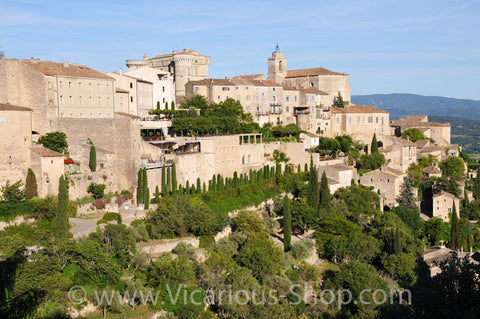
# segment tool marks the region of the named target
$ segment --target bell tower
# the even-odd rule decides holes
[[[277,43],[275,50],[272,54],[272,56],[268,58],[268,80],[276,82],[282,85],[286,84],[285,83],[285,77],[287,73],[287,58],[283,56],[282,52],[279,51],[279,46]]]

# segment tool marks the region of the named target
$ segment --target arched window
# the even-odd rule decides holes
[[[242,165],[246,164],[245,163],[245,154],[242,158]]]

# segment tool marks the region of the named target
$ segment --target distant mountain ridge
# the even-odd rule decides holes
[[[390,112],[390,119],[397,119],[409,115],[422,115],[424,114],[432,116],[450,116],[463,117],[469,119],[473,119],[480,120],[480,101],[475,100],[463,99],[449,98],[437,96],[426,96],[414,94],[400,93],[395,93],[391,94],[352,95],[351,99],[354,104],[361,105],[373,105]]]

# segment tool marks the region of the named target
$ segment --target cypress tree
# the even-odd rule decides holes
[[[285,252],[290,251],[291,247],[291,242],[292,222],[292,218],[290,210],[290,201],[287,194],[286,196],[285,194],[283,201],[283,224],[284,246],[284,250]]]
[[[300,173],[301,171],[301,166],[302,165],[298,164],[297,171],[297,173]]]
[[[394,245],[393,249],[395,254],[399,254],[403,251],[402,250],[400,239],[400,236],[399,229],[397,226],[396,228],[394,240]]]
[[[160,203],[160,193],[158,185],[157,184],[155,191],[155,203],[158,204]]]
[[[38,189],[35,175],[32,169],[28,167],[28,170],[25,184],[26,196],[27,200],[32,198],[38,196]]]
[[[371,148],[371,152],[370,152],[371,154],[378,153],[378,144],[375,132],[372,139]]]
[[[268,166],[267,164],[265,167],[264,165],[263,172],[263,178],[264,180],[268,180],[269,176],[268,175],[268,169],[269,171]]]
[[[455,201],[453,201],[452,213],[451,226],[451,249],[455,250],[459,249],[459,230],[458,217],[456,212]]]
[[[55,231],[54,231],[56,239],[67,238],[68,236],[68,220],[69,200],[69,196],[67,184],[65,179],[63,175],[62,175],[59,180],[58,196],[57,207],[55,222]]]
[[[196,183],[196,193],[200,193],[201,191],[201,182],[199,177],[198,176]]]
[[[143,201],[144,204],[147,205],[146,199],[149,198],[148,189],[148,181],[146,168],[143,168],[143,176],[142,183],[143,181],[143,186],[142,190],[144,198]]]
[[[143,170],[140,168],[138,172],[138,176],[137,195],[137,204],[143,203],[144,198],[143,189]]]
[[[276,164],[276,176],[280,176],[282,172],[281,162],[280,164],[279,160]]]
[[[192,185],[190,189],[190,194],[192,195],[196,194],[196,189],[194,185]]]
[[[205,193],[207,191],[206,187],[206,183],[204,181],[203,186],[203,192]]]
[[[214,190],[212,188],[212,180],[209,180],[208,190],[210,191]]]
[[[253,170],[250,171],[251,175],[250,177],[251,181],[252,184],[256,183],[256,172]]]
[[[328,183],[328,179],[326,175],[325,171],[323,171],[321,179],[320,188],[320,209],[325,210],[329,210],[331,207],[331,196],[329,187]]]
[[[89,165],[91,172],[95,172],[96,170],[96,149],[94,145],[91,145],[90,152]]]
[[[464,194],[463,205],[463,209],[465,216],[463,217],[468,218],[469,218],[470,214],[470,204],[466,188],[464,188]]]
[[[148,186],[145,190],[144,208],[147,209],[149,209],[150,199],[150,192]]]
[[[172,101],[171,104],[171,109],[174,110],[175,110],[175,101]]]
[[[214,174],[212,178],[212,190],[215,191],[217,190],[216,175]]]
[[[256,176],[256,180],[257,182],[261,182],[263,180],[262,176],[263,178],[262,174],[263,174],[261,169],[257,171]]]
[[[169,194],[172,192],[172,184],[171,171],[171,167],[167,167],[167,186],[166,193]]]
[[[236,170],[233,175],[233,183],[234,187],[238,187],[238,175]]]
[[[306,164],[305,162],[304,168],[304,172],[308,172],[309,171],[308,166],[307,162]]]
[[[475,198],[476,200],[480,200],[480,165],[477,170],[476,184],[474,189],[475,191]]]
[[[223,184],[221,179],[221,175],[219,174],[217,174],[216,184],[216,188],[219,192],[220,191],[223,189]]]
[[[157,101],[156,108],[158,110],[160,110],[160,101]]]
[[[174,162],[172,165],[172,194],[175,195],[177,190],[177,184],[176,169],[176,165]]]
[[[188,179],[186,182],[185,191],[185,192],[187,195],[190,194],[190,187]]]
[[[165,105],[165,109],[168,110],[168,101],[166,101]]]
[[[308,183],[307,194],[307,202],[309,206],[315,210],[319,209],[318,208],[319,202],[319,193],[318,174],[316,168],[313,163],[313,158],[311,155],[310,167]]]
[[[165,165],[163,165],[162,170],[161,184],[161,188],[162,196],[167,196],[168,191],[167,193],[166,175],[166,170]]]

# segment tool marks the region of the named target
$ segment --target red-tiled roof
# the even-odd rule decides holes
[[[32,109],[31,108],[25,107],[16,106],[8,104],[4,104],[0,103],[0,111],[32,111]]]
[[[255,80],[262,80],[266,77],[265,76],[264,74],[256,74],[252,75],[242,75],[233,77],[233,79],[238,79]]]
[[[31,147],[30,150],[42,157],[63,157],[64,155],[55,151],[49,149],[44,147]]]
[[[373,106],[365,106],[351,105],[350,107],[340,108],[333,107],[331,110],[332,113],[390,113],[388,112]]]
[[[317,76],[318,75],[349,75],[344,73],[339,73],[323,68],[319,67],[321,68],[313,68],[303,69],[291,70],[287,71],[287,75],[286,76],[287,78],[294,77]]]
[[[302,92],[318,94],[323,95],[327,95],[329,94],[321,90],[311,87],[305,88],[307,87],[302,87],[296,86],[298,87],[284,87],[284,90],[289,90],[302,91]]]
[[[22,60],[21,62],[34,68],[47,75],[53,76],[56,75],[83,77],[97,78],[108,79],[112,80],[114,79],[102,73],[85,66],[75,64],[61,63],[57,63],[48,61],[30,60]]]

